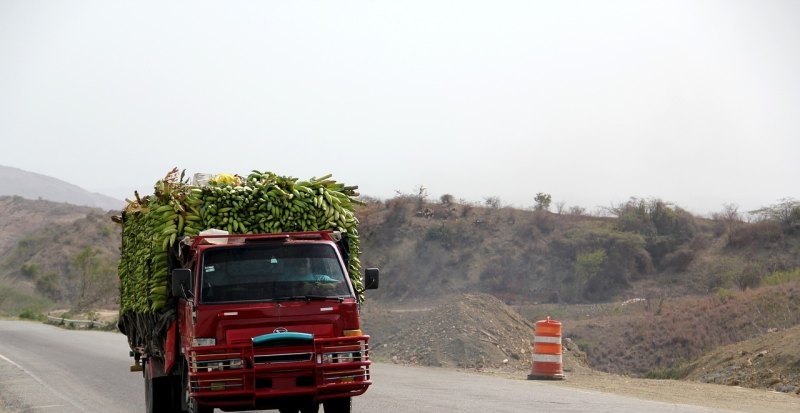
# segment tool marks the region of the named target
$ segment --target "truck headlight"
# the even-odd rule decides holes
[[[232,369],[239,369],[243,368],[243,360],[241,359],[233,359],[229,361],[229,368]]]
[[[239,369],[243,368],[243,359],[226,359],[224,360],[218,360],[198,361],[196,364],[197,369],[202,370],[209,371],[219,371],[228,370]]]

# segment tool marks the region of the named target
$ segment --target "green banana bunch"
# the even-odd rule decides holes
[[[350,255],[347,265],[352,282],[357,290],[363,289],[361,277],[360,244],[354,207],[359,204],[357,186],[346,186],[332,179],[330,174],[305,181],[268,172],[254,170],[245,178],[212,180],[207,186],[197,187],[189,185],[175,168],[155,184],[153,195],[131,201],[123,214],[121,258],[119,268],[121,313],[157,313],[167,306],[169,299],[169,276],[176,243],[185,236],[194,236],[209,228],[225,229],[232,234],[246,234],[335,230],[347,233]]]

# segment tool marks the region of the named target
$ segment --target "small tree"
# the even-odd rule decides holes
[[[581,216],[586,214],[586,209],[580,206],[574,205],[576,206],[571,206],[569,209],[569,214],[572,215]]]
[[[106,296],[115,289],[115,266],[110,260],[102,256],[99,251],[91,247],[85,247],[72,259],[67,290],[68,297],[75,309],[84,309]],[[43,284],[43,288],[47,286]]]
[[[555,205],[556,211],[558,215],[562,215],[566,210],[566,202],[564,201],[559,201],[555,203]]]
[[[422,209],[425,203],[425,201],[428,196],[427,189],[422,185],[420,185],[416,188],[417,192],[416,198],[417,200],[417,209]]]
[[[723,204],[723,210],[717,213],[712,213],[712,219],[721,223],[727,235],[729,242],[733,233],[733,232],[740,223],[742,223],[742,218],[738,211],[738,207],[735,203]]]
[[[535,195],[534,200],[536,204],[534,208],[539,211],[544,210],[546,211],[549,210],[552,200],[552,196],[549,194],[540,192]]]
[[[73,264],[76,270],[78,279],[77,303],[79,307],[86,304],[89,287],[97,279],[100,265],[98,254],[92,247],[85,247],[73,260]]]
[[[790,198],[781,199],[779,203],[748,212],[758,217],[763,221],[771,221],[779,223],[787,230],[793,230],[800,227],[800,202]]]
[[[499,197],[495,196],[485,197],[485,204],[490,208],[495,209],[499,209],[501,206],[501,201]]]
[[[440,201],[442,205],[444,205],[448,206],[452,204],[454,200],[454,199],[453,195],[449,194],[445,194],[441,195],[440,200]]]

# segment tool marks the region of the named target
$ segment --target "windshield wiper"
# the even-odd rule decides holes
[[[270,301],[283,301],[304,300],[309,302],[312,301],[318,301],[335,300],[340,302],[344,302],[344,297],[338,296],[332,296],[310,295],[300,295],[296,296],[289,296],[272,298]]]

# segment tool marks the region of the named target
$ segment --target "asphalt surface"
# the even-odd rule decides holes
[[[141,373],[129,373],[130,360],[125,336],[116,333],[66,330],[38,323],[0,320],[0,412],[142,412],[144,393]],[[406,367],[377,363],[373,367],[374,384],[366,394],[354,399],[354,413],[376,412],[409,413],[436,412],[548,412],[557,413],[580,412],[640,412],[657,413],[668,412],[707,413],[724,411],[705,408],[648,401],[616,395],[561,387],[558,383],[508,379],[441,369]]]

